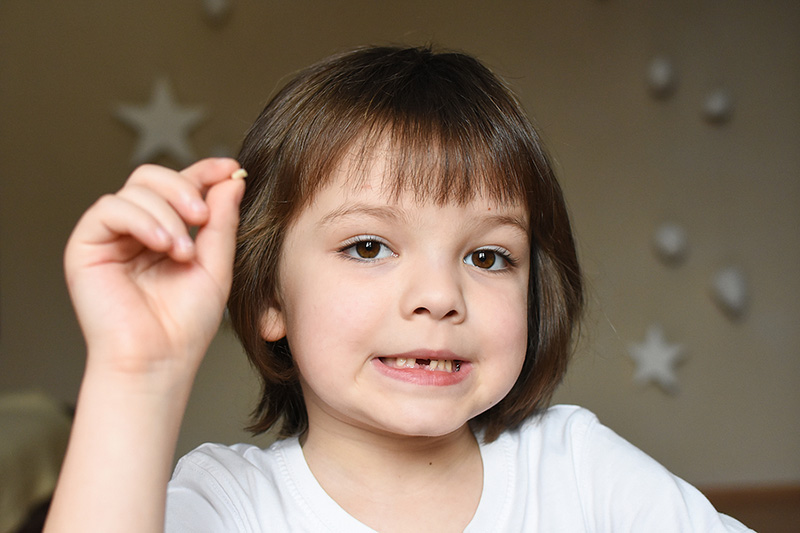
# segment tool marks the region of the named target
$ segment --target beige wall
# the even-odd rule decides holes
[[[154,78],[168,76],[181,103],[204,106],[208,118],[190,137],[199,157],[222,146],[234,147],[271,92],[288,73],[338,49],[364,43],[435,43],[473,52],[509,78],[540,125],[559,164],[573,213],[592,300],[576,362],[557,399],[587,405],[611,426],[691,482],[716,484],[800,481],[800,278],[800,31],[800,5],[794,0],[768,2],[668,0],[466,1],[234,2],[229,20],[213,27],[203,17],[201,0],[118,2],[5,0],[0,7],[0,391],[40,387],[69,402],[75,398],[82,369],[83,347],[62,280],[59,257],[71,226],[95,197],[118,187],[129,171],[136,136],[111,115],[116,103],[146,103]],[[235,441],[247,438],[241,429],[258,390],[233,336],[225,330],[217,338],[199,376],[180,442],[181,454],[204,440]],[[687,347],[687,358],[678,370],[681,389],[675,397],[634,383],[626,346],[642,339],[650,322],[662,323],[669,339]],[[729,263],[740,265],[747,274],[753,297],[746,318],[736,323],[725,318],[709,300],[709,282],[716,269]],[[656,260],[649,245],[653,229],[665,219],[680,222],[690,235],[690,252],[683,266],[668,269]],[[649,58],[660,52],[673,58],[680,83],[672,99],[654,101],[646,91],[644,77]],[[699,117],[704,96],[719,85],[729,89],[737,102],[732,121],[724,127],[710,126]]]

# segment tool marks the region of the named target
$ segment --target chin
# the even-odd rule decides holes
[[[440,417],[421,417],[416,413],[406,420],[380,421],[376,421],[375,426],[380,427],[388,433],[400,436],[411,437],[422,437],[433,438],[442,437],[453,433],[462,428],[469,421],[466,419],[454,420],[451,416],[444,420]]]

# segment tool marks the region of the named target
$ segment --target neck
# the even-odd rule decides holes
[[[462,465],[467,458],[480,456],[478,444],[467,423],[450,434],[433,437],[405,436],[348,426],[318,424],[311,426],[301,439],[304,454],[314,475],[316,466],[335,465],[350,477],[363,472],[367,479],[383,478],[380,484],[384,486],[387,480],[408,480],[414,476],[426,477],[432,474],[439,475],[456,466]]]
[[[310,424],[309,430],[301,440],[305,457],[310,469],[324,490],[346,511],[364,523],[382,531],[461,531],[469,523],[477,507],[482,492],[483,466],[477,441],[466,424],[450,434],[434,437],[411,437],[373,432],[359,428]],[[409,509],[426,509],[424,516],[408,512]]]

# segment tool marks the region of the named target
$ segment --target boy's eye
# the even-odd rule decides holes
[[[359,257],[364,258],[371,259],[376,258],[379,254],[381,250],[382,245],[374,241],[363,241],[358,243],[353,246],[353,250]]]
[[[361,260],[371,260],[382,259],[394,255],[392,251],[386,245],[375,239],[362,239],[347,245],[340,251],[350,258]]]
[[[464,262],[469,265],[486,270],[502,270],[508,268],[510,262],[508,255],[498,250],[486,249],[481,249],[470,253],[464,258]]]

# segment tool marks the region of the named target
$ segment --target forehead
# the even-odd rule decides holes
[[[529,221],[527,205],[520,200],[514,199],[503,200],[487,193],[476,179],[476,187],[467,194],[444,196],[435,193],[442,185],[434,174],[426,184],[421,177],[398,176],[392,151],[384,148],[373,150],[367,157],[355,155],[351,152],[336,166],[326,182],[315,194],[309,204],[322,218],[322,224],[351,215],[362,215],[389,219],[406,217],[411,210],[417,213],[428,212],[437,208],[456,208],[466,214],[494,220],[498,223],[514,225],[527,234]]]
[[[527,212],[526,189],[520,182],[519,176],[512,176],[496,166],[489,165],[479,155],[464,152],[454,153],[451,147],[428,145],[424,147],[407,145],[401,142],[392,142],[388,135],[379,135],[372,139],[363,138],[349,147],[332,167],[328,175],[319,179],[307,197],[309,201],[324,188],[333,187],[346,196],[374,196],[385,202],[399,203],[412,201],[417,204],[454,205],[464,205],[470,203],[482,203],[494,209],[523,207]]]

